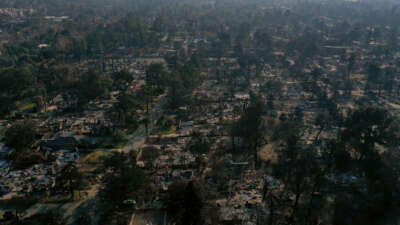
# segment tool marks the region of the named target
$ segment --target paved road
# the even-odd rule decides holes
[[[134,212],[131,216],[131,218],[129,224],[130,225],[134,225],[135,214]]]
[[[51,210],[57,210],[61,212],[64,218],[67,222],[67,224],[71,224],[78,216],[89,211],[95,211],[96,202],[98,199],[97,195],[100,189],[100,185],[93,185],[87,192],[87,196],[83,199],[70,202],[64,204],[50,203],[38,203],[34,205],[25,211],[23,218],[27,218],[31,216]]]
[[[140,125],[138,129],[133,133],[128,135],[127,138],[128,138],[128,142],[122,150],[122,152],[128,152],[134,149],[138,150],[145,143],[146,139],[146,129],[144,125]],[[150,134],[154,127],[154,125],[157,121],[162,115],[163,111],[163,108],[167,101],[166,94],[164,94],[160,97],[159,101],[154,104],[154,108],[151,110],[150,115],[150,121],[152,121],[153,122],[149,124],[148,130]]]

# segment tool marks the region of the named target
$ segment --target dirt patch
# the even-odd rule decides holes
[[[278,159],[278,157],[277,153],[273,150],[273,145],[271,144],[267,144],[269,145],[265,145],[259,152],[258,151],[259,157],[262,161],[273,163],[277,163]]]
[[[131,217],[130,225],[138,225],[157,224],[164,224],[165,216],[166,216],[164,212],[163,211],[155,210],[151,210],[147,211],[136,211],[134,215],[134,216]]]

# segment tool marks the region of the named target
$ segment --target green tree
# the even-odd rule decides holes
[[[172,221],[178,225],[198,225],[202,224],[202,217],[201,213],[203,209],[204,204],[202,200],[201,194],[198,187],[196,187],[194,182],[189,182],[188,184],[182,183],[178,183],[172,184],[169,188],[165,202],[170,221]]]
[[[81,190],[83,183],[83,176],[75,164],[71,163],[69,163],[62,169],[56,178],[56,184],[55,189],[56,191],[60,191],[64,193],[68,193],[70,194],[70,198],[73,199],[74,197],[74,191],[79,190]]]
[[[108,77],[100,73],[93,70],[90,70],[90,71],[86,73],[82,76],[78,82],[77,87],[78,87],[80,100],[83,104],[91,100],[93,100],[101,96],[103,96],[109,93],[110,88],[112,84],[112,80]]]
[[[107,205],[107,209],[108,208],[115,210],[117,207],[122,206],[124,200],[130,199],[134,199],[138,202],[139,198],[145,198],[146,193],[151,190],[145,188],[148,188],[149,180],[144,171],[136,165],[136,155],[128,155],[124,153],[113,153],[113,155],[105,160],[104,163],[105,168],[110,171],[105,175],[103,182],[104,186],[101,191],[100,196],[103,203]]]
[[[236,134],[235,136],[241,137],[248,150],[252,152],[254,158],[255,166],[258,166],[258,150],[261,145],[266,143],[264,136],[264,122],[262,117],[266,108],[264,103],[262,99],[258,96],[251,92],[250,97],[250,105],[245,109],[243,114],[234,129]]]
[[[124,71],[116,72],[113,76],[115,83],[119,84],[120,85],[126,85],[127,83],[131,83],[133,80],[133,75],[131,74],[127,71],[123,70]]]
[[[179,73],[175,72],[170,74],[168,82],[169,89],[168,93],[168,97],[170,108],[176,108],[184,103],[184,97],[185,93],[184,92],[185,90],[184,83]]]
[[[5,224],[16,225],[25,224],[22,222],[24,222],[23,218],[26,213],[25,209],[26,210],[38,202],[34,199],[29,197],[14,197],[6,201],[5,205],[7,205],[7,208],[13,210],[11,211],[6,211],[3,216],[3,220],[0,219],[0,222],[5,222]]]
[[[35,78],[31,72],[27,67],[19,67],[17,68],[7,68],[0,71],[0,93],[5,94],[11,95],[15,96],[20,97],[25,90],[35,84]]]
[[[15,109],[15,105],[13,99],[11,97],[3,95],[0,95],[0,102],[3,104],[0,104],[0,117],[3,116],[7,115],[11,110]]]
[[[344,123],[344,128],[340,135],[341,139],[348,147],[349,151],[356,150],[358,160],[363,160],[372,157],[376,154],[376,143],[385,146],[389,146],[397,143],[398,138],[396,135],[398,128],[392,115],[384,109],[368,107],[370,108],[361,109],[354,112],[349,116]]]
[[[22,121],[14,123],[11,127],[6,130],[5,135],[5,144],[10,147],[16,149],[17,152],[20,152],[26,150],[32,146],[35,142],[37,139],[39,134],[37,128],[37,126],[35,122],[31,120],[24,120],[26,121]]]
[[[166,73],[162,64],[151,64],[147,70],[146,71],[146,84],[150,86],[159,86],[163,84],[163,79],[165,79],[165,75]]]
[[[322,112],[318,114],[315,120],[315,124],[319,129],[317,136],[315,137],[315,141],[319,140],[320,135],[323,131],[324,129],[328,128],[330,124],[332,119],[331,118],[329,113],[327,112]]]
[[[129,94],[123,93],[118,97],[119,101],[114,105],[114,109],[112,114],[111,114],[113,122],[124,128],[128,127],[131,128],[135,128],[137,124],[137,121],[133,118],[135,118],[136,110],[140,108],[144,104],[142,99],[138,96],[134,96]]]
[[[381,70],[379,66],[375,63],[369,63],[367,69],[367,83],[365,88],[367,93],[371,93],[373,90],[374,89],[378,89],[378,94],[380,94],[381,87],[380,82],[381,84]]]
[[[189,148],[191,152],[199,154],[207,154],[210,149],[210,143],[207,137],[203,136],[201,133],[194,131],[191,136],[192,136],[192,139],[191,144]]]
[[[21,224],[22,225],[33,225],[37,224],[44,225],[65,225],[66,223],[65,219],[63,217],[62,213],[58,212],[60,211],[52,210],[50,210],[43,213],[39,213],[32,216],[23,220]]]
[[[93,222],[93,220],[91,216],[87,214],[82,214],[84,215],[80,215],[76,220],[75,223],[78,225],[91,225]]]
[[[384,77],[382,83],[384,89],[389,96],[392,95],[395,82],[396,73],[395,72],[393,68],[386,68],[384,71]]]

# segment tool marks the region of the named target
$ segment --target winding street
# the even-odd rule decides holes
[[[134,133],[128,135],[127,134],[128,142],[121,150],[121,151],[126,153],[134,149],[139,150],[141,146],[145,143],[146,139],[146,128],[142,123]],[[151,121],[148,128],[149,134],[153,130],[154,126],[159,118],[162,116],[164,106],[167,102],[166,94],[162,94],[158,102],[154,103],[154,108],[151,110],[150,115],[149,121]]]

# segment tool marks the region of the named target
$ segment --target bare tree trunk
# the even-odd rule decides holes
[[[253,148],[254,160],[255,169],[257,169],[259,166],[258,155],[257,146],[256,144]]]
[[[235,143],[235,136],[233,135],[231,136],[232,148],[232,149],[234,153],[236,148]]]
[[[310,194],[310,199],[307,211],[307,215],[305,219],[307,223],[310,219],[311,221],[312,215],[312,211],[314,198],[314,194],[318,188],[319,184],[319,183],[320,182],[316,181],[313,186],[312,190]],[[317,177],[316,179],[318,179]]]
[[[319,141],[319,136],[320,136],[324,128],[324,126],[322,126],[319,131],[314,141],[315,143],[318,139]]]
[[[274,206],[275,208],[273,201],[273,197],[271,196],[269,208],[270,209],[269,212],[268,225],[273,225],[274,221],[274,216],[275,210]]]
[[[299,202],[300,196],[301,198],[301,193],[300,189],[301,184],[297,182],[296,187],[295,202],[293,206],[292,207],[292,213],[290,217],[290,222],[293,223],[295,219],[295,217],[297,210]]]

